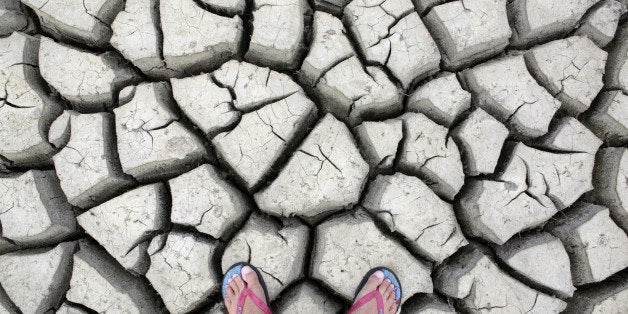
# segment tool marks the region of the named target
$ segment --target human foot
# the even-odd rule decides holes
[[[390,280],[384,278],[385,276],[383,271],[379,270],[372,274],[357,295],[355,301],[356,308],[351,311],[350,309],[350,313],[354,314],[392,314],[396,313],[398,305],[395,301],[396,294],[395,292],[398,288],[393,285]],[[360,305],[356,304],[363,298],[377,289],[383,300],[383,312],[378,313],[377,297],[374,297],[364,304]]]
[[[266,303],[264,289],[261,284],[256,272],[249,266],[243,266],[241,270],[241,275],[235,274],[230,278],[226,287],[226,297],[224,298],[224,302],[229,314],[267,314],[271,312]],[[243,305],[242,304],[240,309],[238,302],[243,293],[248,293]]]

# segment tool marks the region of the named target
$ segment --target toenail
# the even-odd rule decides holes
[[[388,283],[390,283],[392,282],[388,279],[384,280]]]
[[[253,270],[252,268],[248,266],[244,266],[242,269],[242,274],[248,274],[252,272]]]
[[[384,273],[381,271],[377,271],[373,274],[377,277],[381,279],[385,278],[384,277]]]

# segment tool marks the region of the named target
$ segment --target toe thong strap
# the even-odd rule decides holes
[[[379,291],[377,289],[367,294],[360,299],[355,302],[349,310],[348,313],[349,314],[356,310],[370,301],[374,298],[376,298],[378,311],[378,314],[383,314],[384,312],[384,307],[383,298]]]
[[[241,314],[243,311],[244,304],[246,300],[247,295],[255,305],[266,314],[272,314],[272,312],[266,303],[263,301],[256,295],[247,287],[245,287],[242,291],[239,297],[237,307],[237,314]]]

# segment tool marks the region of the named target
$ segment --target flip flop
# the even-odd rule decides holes
[[[245,262],[240,262],[231,266],[226,273],[223,279],[222,286],[222,291],[223,301],[226,297],[226,290],[229,280],[235,275],[239,275],[242,279],[242,267],[247,266],[251,267],[255,272],[262,287],[264,292],[265,302],[262,300],[250,290],[245,281],[245,287],[238,298],[237,307],[237,314],[241,314],[243,310],[243,306],[248,296],[256,306],[266,314],[272,314],[272,312],[268,305],[270,304],[270,300],[267,288],[263,279],[263,278],[257,268],[250,264]]]
[[[397,305],[397,311],[401,302],[402,292],[401,286],[397,276],[393,271],[388,268],[384,267],[377,267],[368,271],[356,289],[354,298],[354,302],[348,312],[350,314],[354,311],[371,301],[374,297],[376,299],[378,311],[378,314],[384,314],[384,303],[383,298],[381,294],[378,289],[368,293],[360,299],[356,301],[357,295],[361,291],[371,275],[375,272],[381,270],[384,274],[384,280],[389,279],[396,289],[395,292],[395,302]]]

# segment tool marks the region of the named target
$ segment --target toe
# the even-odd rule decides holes
[[[391,281],[387,279],[385,280],[384,280],[382,284],[378,287],[378,289],[381,295],[385,298],[385,294],[387,290],[391,285]]]
[[[388,313],[396,313],[397,308],[397,304],[395,303],[394,298],[390,303],[386,303],[385,307],[389,308],[388,309]]]
[[[241,277],[239,276],[235,276],[233,280],[233,281],[236,285],[239,291],[243,290],[245,287],[245,283]]]
[[[393,296],[389,295],[389,297],[385,299],[384,304],[384,308],[386,309],[386,313],[395,313],[396,309],[396,306],[394,294],[391,295]]]
[[[234,298],[236,294],[234,290],[233,290],[231,286],[227,286],[226,288],[226,292],[227,298],[228,299],[232,301],[233,301]]]
[[[245,281],[247,285],[251,287],[255,287],[260,285],[259,280],[257,274],[252,268],[248,266],[244,266],[241,271],[242,275],[242,280],[243,278],[244,282],[242,282],[243,286]]]
[[[230,307],[232,302],[233,292],[229,287],[230,286],[226,286],[225,289],[225,296],[224,301],[226,308],[228,308]]]
[[[239,293],[241,290],[237,284],[235,278],[233,278],[233,279],[229,281],[228,286],[233,290],[235,294],[239,294]]]
[[[399,304],[398,304],[396,299],[393,297],[391,300],[390,312],[393,313],[395,313],[397,310],[399,306]]]
[[[362,290],[367,292],[367,293],[372,291],[382,284],[384,277],[384,273],[381,271],[377,271],[371,275],[368,279]]]
[[[386,299],[393,298],[394,301],[394,286],[393,284],[390,284],[387,288],[384,294],[383,295],[384,299]]]

